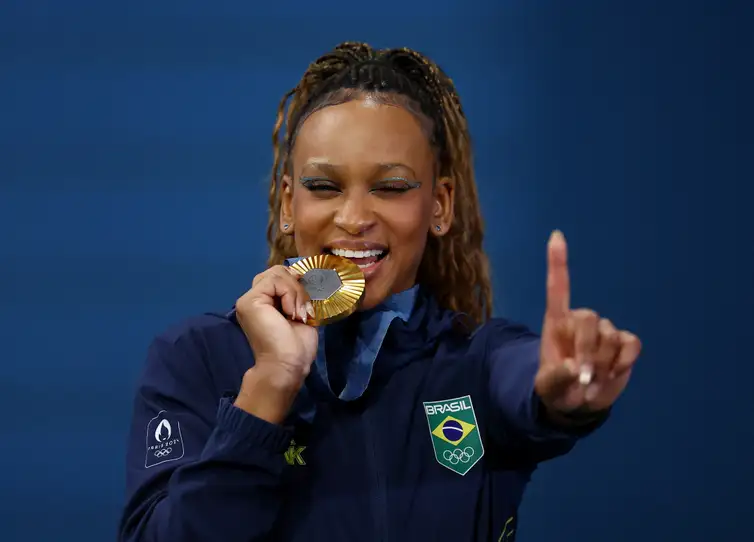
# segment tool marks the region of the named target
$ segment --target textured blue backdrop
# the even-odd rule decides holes
[[[752,266],[751,233],[743,227],[744,206],[752,199],[751,34],[741,2],[611,2],[417,1],[392,13],[389,4],[326,3],[186,2],[3,1],[0,9],[0,397],[2,412],[0,538],[3,542],[55,540],[97,541],[112,540],[122,500],[124,447],[134,385],[148,340],[169,323],[196,312],[228,307],[263,266],[269,140],[277,102],[313,58],[343,39],[367,40],[381,46],[409,45],[429,53],[454,77],[464,98],[476,145],[478,176],[488,230],[486,243],[494,265],[497,311],[538,327],[543,308],[544,246],[550,228],[563,228],[571,243],[574,304],[594,307],[643,337],[646,353],[612,423],[570,455],[538,470],[523,507],[520,541],[580,540],[585,542],[754,540],[754,526],[748,522],[754,476],[749,455],[754,442],[751,338]]]

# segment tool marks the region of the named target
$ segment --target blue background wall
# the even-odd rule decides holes
[[[430,54],[454,77],[464,99],[476,143],[478,175],[488,229],[486,244],[494,263],[497,311],[539,327],[544,298],[544,246],[550,229],[563,228],[571,243],[574,304],[593,307],[642,336],[646,349],[631,386],[610,424],[568,457],[549,463],[537,473],[522,510],[520,541],[754,540],[751,449],[754,442],[752,384],[752,235],[743,221],[752,193],[752,37],[743,2],[463,1],[420,0],[392,12],[389,3],[343,3],[172,2],[2,1],[0,8],[0,401],[3,431],[0,435],[0,541],[100,541],[113,539],[122,499],[124,447],[134,385],[149,339],[171,322],[197,312],[228,307],[264,265],[265,179],[270,163],[269,140],[277,101],[314,58],[343,39],[366,40],[380,46],[412,46]]]

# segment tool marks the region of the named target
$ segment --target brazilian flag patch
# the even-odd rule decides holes
[[[484,456],[484,450],[470,394],[462,397],[442,401],[424,402],[423,404],[428,422],[436,460],[443,466],[463,476]]]

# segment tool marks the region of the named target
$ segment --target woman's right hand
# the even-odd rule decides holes
[[[318,336],[316,328],[305,324],[307,313],[313,314],[310,298],[299,280],[301,275],[290,268],[277,265],[255,276],[251,289],[236,302],[237,319],[249,342],[254,353],[255,365],[245,374],[236,405],[250,413],[274,423],[282,421],[309,372],[317,353]]]

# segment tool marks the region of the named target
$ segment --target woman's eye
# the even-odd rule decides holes
[[[397,181],[388,181],[381,183],[375,187],[375,189],[383,192],[394,193],[401,193],[405,192],[414,188],[418,188],[419,183],[412,183],[402,180]]]
[[[310,191],[315,192],[322,192],[339,191],[338,187],[330,181],[321,179],[301,178],[301,183],[304,187]]]
[[[403,185],[399,184],[388,184],[378,187],[378,191],[379,190],[390,192],[404,192],[410,188],[404,184]]]
[[[337,191],[336,187],[330,184],[313,184],[315,185],[308,186],[309,190],[314,191]]]

